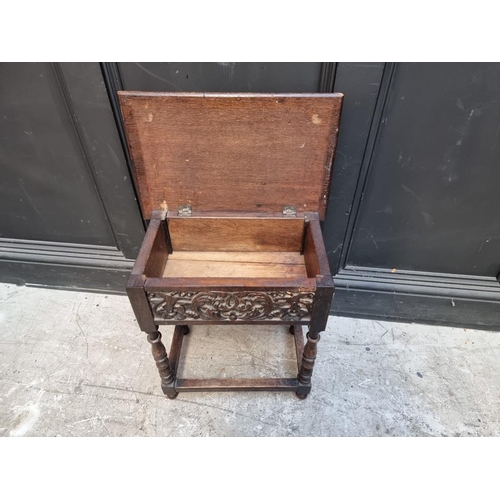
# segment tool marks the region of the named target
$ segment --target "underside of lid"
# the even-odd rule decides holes
[[[144,218],[149,218],[152,211],[165,209],[177,211],[180,205],[191,205],[193,212],[211,211],[281,213],[284,206],[296,206],[298,212],[316,212],[324,219],[328,198],[342,102],[342,94],[269,94],[161,93],[120,91],[119,95],[122,113]]]

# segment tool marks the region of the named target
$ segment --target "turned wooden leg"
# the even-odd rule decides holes
[[[320,336],[319,332],[309,331],[307,335],[307,341],[304,347],[302,361],[298,376],[299,388],[296,394],[301,399],[305,399],[311,390],[311,379],[315,361],[317,354],[317,344],[320,340]]]
[[[190,329],[188,325],[181,325],[183,335],[186,335],[190,333]]]
[[[152,353],[161,378],[161,385],[163,393],[170,399],[174,399],[178,393],[177,393],[174,386],[175,378],[171,370],[169,361],[166,349],[161,340],[161,334],[158,329],[155,331],[147,334],[148,341],[152,347]]]

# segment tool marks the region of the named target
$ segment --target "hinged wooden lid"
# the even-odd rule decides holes
[[[284,206],[296,206],[298,212],[316,212],[324,219],[327,204],[343,94],[273,94],[165,93],[120,91],[119,95],[124,123],[144,217],[149,218],[152,210],[168,209],[177,212],[180,205],[190,205],[193,211],[256,212],[282,212]]]

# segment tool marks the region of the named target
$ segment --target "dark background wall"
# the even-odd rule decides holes
[[[117,89],[167,91],[344,92],[345,99],[328,214],[323,230],[337,291],[333,307],[336,314],[500,329],[500,286],[497,280],[500,269],[500,199],[496,194],[500,181],[500,65],[481,63],[453,64],[399,63],[78,63],[44,64],[10,63],[0,65],[0,269],[2,281],[57,287],[121,292],[145,231],[136,197],[116,99]]]

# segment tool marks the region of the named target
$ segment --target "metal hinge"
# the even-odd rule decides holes
[[[282,212],[284,216],[295,216],[297,215],[297,211],[296,206],[289,205],[291,206],[284,206]]]
[[[178,215],[181,216],[191,216],[192,214],[192,209],[191,205],[187,204],[189,205],[179,205],[178,208]]]

